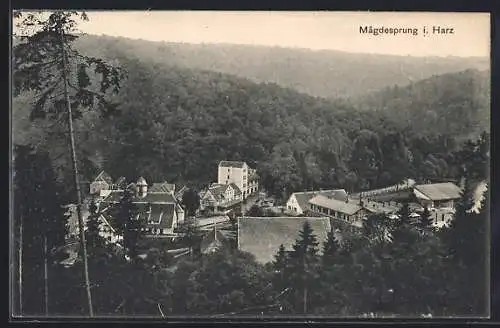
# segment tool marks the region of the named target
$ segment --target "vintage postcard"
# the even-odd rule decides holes
[[[490,17],[487,13],[347,12],[102,11],[17,11],[12,12],[11,111],[12,178],[11,183],[11,317],[23,320],[31,318],[150,318],[172,321],[179,319],[346,318],[489,318],[489,305]]]

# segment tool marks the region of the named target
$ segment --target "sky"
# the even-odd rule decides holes
[[[210,11],[87,11],[89,21],[78,25],[81,31],[89,34],[117,36],[154,41],[193,43],[226,43],[305,48],[315,50],[328,49],[359,53],[369,53],[420,56],[475,56],[488,57],[490,53],[490,18],[488,13],[455,13],[355,12],[282,12],[273,11],[261,12],[242,11],[238,12]],[[400,33],[396,35],[360,33],[360,26],[395,28],[418,28],[418,35]],[[432,34],[433,26],[444,28],[453,29],[453,34]],[[428,34],[424,35],[422,29],[426,27]]]

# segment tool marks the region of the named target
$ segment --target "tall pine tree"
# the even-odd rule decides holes
[[[82,214],[82,199],[75,142],[74,119],[80,117],[83,110],[100,109],[105,115],[117,107],[106,100],[110,91],[117,92],[119,88],[122,75],[121,71],[107,64],[101,59],[85,56],[80,54],[72,48],[72,44],[78,37],[76,33],[77,17],[88,20],[86,13],[57,11],[50,13],[29,13],[15,12],[14,17],[19,20],[16,26],[16,37],[19,42],[13,50],[13,85],[14,95],[18,95],[24,91],[34,91],[37,95],[30,116],[32,120],[40,118],[48,118],[56,122],[63,121],[67,123],[68,129],[67,135],[71,158],[73,176],[74,196],[73,200],[76,202],[84,267],[83,271],[87,296],[89,316],[93,316],[90,281],[88,269],[84,228],[84,222]],[[91,85],[89,74],[90,69],[96,75],[101,77],[99,85]]]
[[[317,286],[318,262],[318,244],[317,239],[309,222],[305,221],[302,229],[299,233],[299,237],[296,241],[290,254],[290,273],[292,284],[294,298],[295,312],[306,314],[308,313],[308,306]]]

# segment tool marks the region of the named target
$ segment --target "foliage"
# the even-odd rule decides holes
[[[139,214],[137,206],[133,203],[134,191],[130,187],[123,192],[118,205],[112,208],[112,213],[110,217],[110,223],[116,230],[118,234],[123,236],[123,245],[127,252],[128,257],[133,260],[136,260],[138,255],[138,243],[142,234],[141,229],[146,223]]]
[[[245,160],[259,171],[260,183],[269,193],[286,199],[291,192],[299,190],[343,188],[353,192],[361,189],[381,187],[401,182],[403,178],[412,177],[418,181],[429,179],[435,180],[458,177],[462,165],[456,152],[461,149],[461,142],[454,142],[456,134],[446,132],[444,136],[412,130],[405,123],[395,122],[391,115],[381,112],[357,112],[354,108],[324,99],[314,98],[269,84],[256,84],[244,79],[212,72],[192,70],[129,59],[120,57],[120,66],[128,72],[115,99],[121,116],[113,118],[113,124],[101,117],[84,112],[77,130],[81,145],[80,154],[87,179],[91,179],[98,167],[130,179],[140,175],[150,179],[179,180],[194,184],[209,183],[215,178],[213,173],[220,159]],[[26,102],[21,94],[16,102],[20,107]],[[48,139],[42,143],[56,144],[53,139]],[[31,140],[24,132],[23,139]],[[41,134],[38,129],[31,132]],[[439,133],[448,129],[440,128]],[[36,140],[46,140],[37,136]]]
[[[250,207],[250,209],[246,212],[246,216],[255,217],[261,217],[265,216],[265,213],[263,209],[258,205],[255,204]]]
[[[193,216],[197,213],[196,212],[200,206],[200,198],[198,194],[195,190],[190,188],[183,195],[181,204],[186,208],[187,212],[187,216]]]
[[[110,99],[120,89],[120,81],[124,76],[123,71],[110,65],[98,58],[86,56],[75,50],[72,45],[78,38],[76,27],[80,20],[87,20],[86,13],[73,11],[67,12],[63,11],[45,12],[17,12],[17,20],[12,58],[13,76],[13,96],[29,94],[31,98],[23,103],[25,108],[14,107],[13,111],[23,111],[23,119],[30,119],[30,130],[41,133],[39,129],[48,126],[49,131],[41,135],[43,142],[35,141],[38,147],[48,152],[58,172],[60,180],[70,181],[71,174],[70,155],[67,151],[68,143],[67,119],[69,114],[67,109],[68,101],[71,106],[73,119],[79,122],[74,124],[76,131],[82,125],[90,129],[96,117],[110,115],[116,108],[116,103]],[[87,149],[78,149],[77,154],[82,155],[81,160],[85,171],[92,170],[97,158]],[[76,132],[77,139],[87,139],[88,130]],[[67,192],[75,191],[69,188],[70,184],[66,183]],[[68,93],[69,99],[65,98]]]
[[[221,316],[239,314],[256,313],[256,308],[265,307],[267,300],[266,293],[258,293],[266,288],[265,269],[256,263],[249,255],[238,252],[230,253],[216,252],[191,262],[182,262],[170,282],[173,289],[172,297],[175,301],[174,314],[185,314],[194,313],[215,316]]]
[[[333,98],[353,97],[364,94],[368,91],[379,90],[387,86],[405,86],[415,81],[450,72],[456,72],[469,68],[488,70],[490,66],[488,58],[438,57],[402,57],[371,54],[356,54],[325,50],[321,51],[309,51],[305,49],[299,49],[245,45],[223,44],[200,45],[183,43],[169,43],[130,39],[119,37],[86,35],[79,39],[75,46],[81,51],[93,56],[110,59],[119,59],[125,57],[139,58],[145,62],[186,67],[193,69],[213,70],[218,72],[240,76],[259,82],[276,83],[283,87],[293,88],[300,92],[317,96]]]

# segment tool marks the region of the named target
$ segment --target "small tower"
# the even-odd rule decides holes
[[[147,193],[148,186],[146,180],[142,177],[140,177],[137,182],[136,184],[139,197],[145,197]]]

